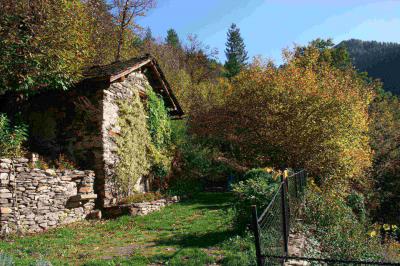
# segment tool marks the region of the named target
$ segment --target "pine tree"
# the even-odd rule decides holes
[[[149,26],[148,28],[147,26],[143,40],[145,42],[154,42],[155,40],[152,34],[152,32]]]
[[[248,57],[245,45],[240,33],[240,29],[233,23],[227,33],[227,40],[225,53],[227,58],[227,60],[225,63],[226,72],[226,76],[230,78],[233,77],[239,73],[241,69],[245,66],[248,59]]]
[[[172,28],[167,31],[167,36],[165,40],[167,44],[171,46],[176,48],[180,48],[181,46],[181,45],[177,32],[173,29]]]

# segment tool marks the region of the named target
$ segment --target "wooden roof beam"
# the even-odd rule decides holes
[[[122,77],[124,77],[129,74],[141,67],[148,64],[149,63],[153,61],[151,60],[153,59],[149,58],[127,69],[122,72],[110,76],[110,82],[116,81]]]

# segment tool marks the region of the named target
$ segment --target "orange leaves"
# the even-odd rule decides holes
[[[279,166],[306,168],[315,175],[326,177],[354,178],[359,176],[371,165],[371,150],[369,146],[368,127],[368,105],[373,96],[372,88],[361,79],[352,68],[338,69],[326,62],[319,62],[319,51],[315,49],[306,49],[303,55],[294,55],[289,53],[288,60],[285,66],[277,68],[269,64],[265,64],[258,60],[236,77],[233,81],[232,91],[225,107],[225,117],[215,130],[221,135],[221,131],[230,136],[230,140],[234,139],[241,150],[251,156],[267,159],[263,163]]]

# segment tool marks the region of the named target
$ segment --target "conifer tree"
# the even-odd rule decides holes
[[[145,31],[145,34],[143,40],[145,42],[154,42],[155,40],[152,34],[152,32],[150,28],[151,27],[147,27]]]
[[[181,46],[181,45],[177,32],[173,29],[172,28],[167,31],[167,36],[165,40],[167,44],[175,48],[180,48]]]
[[[245,45],[240,33],[240,29],[233,23],[227,33],[227,40],[225,53],[227,58],[227,60],[225,63],[226,72],[226,76],[229,78],[233,77],[239,73],[241,69],[245,66],[248,59],[248,57]]]

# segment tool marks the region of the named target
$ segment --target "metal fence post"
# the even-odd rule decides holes
[[[259,227],[258,220],[257,209],[256,205],[252,205],[252,222],[255,239],[256,254],[257,260],[257,265],[259,266],[263,266],[264,264],[264,262],[261,251],[261,243]]]
[[[281,191],[281,201],[282,221],[282,229],[284,249],[284,256],[288,256],[288,229],[287,210],[286,191],[285,186],[286,186],[284,181],[282,182]],[[283,181],[283,176],[282,179]]]

